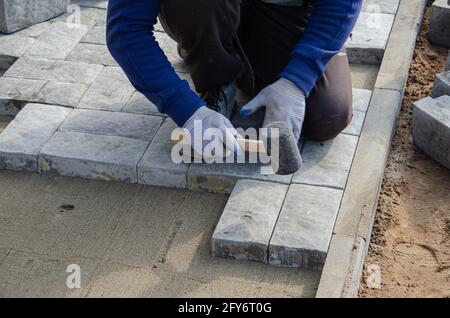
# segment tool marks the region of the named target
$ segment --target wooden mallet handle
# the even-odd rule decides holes
[[[237,141],[239,145],[245,152],[252,153],[267,153],[267,151],[264,142],[259,140],[246,139],[242,138],[238,138]],[[176,143],[180,143],[180,142],[185,145],[189,144],[188,140],[184,137],[180,139],[180,135],[181,134],[173,132],[171,136],[171,141]]]

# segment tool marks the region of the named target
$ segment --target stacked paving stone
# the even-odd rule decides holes
[[[15,61],[0,79],[0,115],[17,116],[0,136],[0,169],[33,171],[45,174],[54,173],[72,176],[232,194],[213,236],[213,254],[217,256],[263,262],[278,265],[320,270],[324,263],[337,214],[372,94],[370,90],[354,89],[354,117],[350,126],[334,140],[321,143],[306,141],[300,145],[305,162],[302,171],[290,176],[262,175],[260,164],[176,164],[172,162],[170,134],[175,127],[174,122],[158,112],[155,106],[133,88],[124,74],[109,54],[105,41],[106,1],[80,0],[72,2],[81,5],[81,24],[65,23],[72,20],[68,14],[0,38],[0,55],[12,57]],[[349,55],[353,63],[376,64],[381,61],[398,5],[398,0],[367,1],[352,38],[347,44]],[[176,53],[176,45],[157,24],[155,36],[179,75],[192,84],[186,67]]]
[[[450,47],[450,0],[437,0],[433,3],[430,20],[429,36],[430,42],[437,44],[445,46]]]
[[[70,3],[70,0],[0,0],[0,32],[7,33],[11,33],[43,21],[53,18],[66,12],[67,8]]]
[[[449,169],[450,169],[450,96],[442,96],[435,99],[428,97],[419,101],[414,104],[413,113],[413,133],[415,144],[428,155]]]
[[[415,144],[429,156],[446,167],[450,169],[450,50],[449,52],[445,72],[437,75],[434,84],[431,97],[427,97],[413,104],[413,133]]]

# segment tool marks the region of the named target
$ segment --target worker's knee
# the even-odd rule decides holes
[[[316,141],[326,141],[334,138],[347,128],[351,122],[353,117],[352,104],[352,99],[343,99],[337,103],[334,104],[328,108],[329,112],[314,113],[305,119],[304,134],[308,139]]]

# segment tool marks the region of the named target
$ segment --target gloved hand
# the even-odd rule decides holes
[[[199,108],[184,125],[183,127],[189,131],[191,139],[191,145],[196,153],[202,155],[204,159],[222,159],[232,153],[238,157],[244,154],[236,139],[240,137],[240,136],[229,120],[219,113],[204,106]],[[211,155],[211,151],[212,147],[218,150],[220,146],[224,146],[225,150],[223,154],[215,154]]]
[[[253,99],[241,109],[241,115],[248,116],[252,114],[262,107],[266,107],[266,113],[263,126],[266,127],[274,122],[284,122],[291,128],[297,141],[301,138],[300,137],[305,115],[306,105],[306,99],[304,93],[292,82],[284,78],[280,78],[278,81],[265,88]]]

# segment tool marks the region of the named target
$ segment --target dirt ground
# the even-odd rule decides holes
[[[436,73],[443,72],[448,50],[431,44],[427,38],[431,0],[429,1],[419,38],[417,42],[404,100],[383,183],[369,251],[361,284],[360,297],[450,297],[450,171],[426,156],[413,144],[411,120],[413,102],[430,95]],[[381,289],[369,289],[366,285],[369,265],[378,265],[381,270]]]

